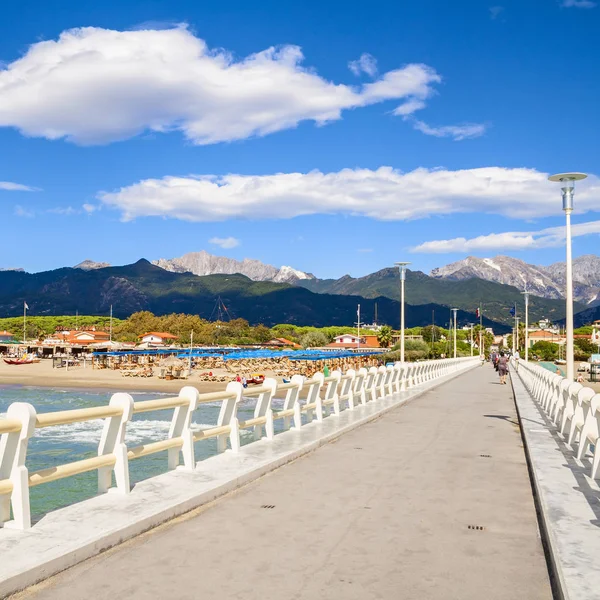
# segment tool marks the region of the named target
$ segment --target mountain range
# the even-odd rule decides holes
[[[462,260],[431,270],[431,277],[457,281],[463,281],[474,277],[517,287],[522,291],[526,289],[539,296],[547,298],[564,298],[566,283],[566,267],[564,262],[555,263],[547,267],[531,265],[521,260],[506,256],[497,256],[493,258],[479,258],[470,256]],[[600,257],[593,255],[583,255],[573,260],[574,299],[582,304],[594,306],[600,303]]]
[[[231,318],[244,318],[253,324],[262,323],[269,326],[279,323],[320,326],[331,325],[351,325],[356,322],[358,302],[364,315],[372,315],[377,305],[381,321],[399,327],[399,302],[386,297],[366,298],[347,295],[318,294],[304,288],[284,283],[254,281],[241,274],[218,274],[202,276],[168,271],[142,259],[135,263],[119,267],[84,268],[65,268],[33,274],[15,271],[0,272],[0,316],[15,316],[21,314],[26,301],[31,315],[55,315],[74,314],[78,310],[80,314],[107,314],[112,304],[114,316],[125,317],[136,311],[148,310],[158,315],[179,312],[197,314],[209,320],[214,314],[217,301],[221,299]],[[437,315],[436,323],[440,325],[448,323],[449,309],[439,304],[428,303],[417,306],[406,305],[406,327],[431,324],[432,312]],[[460,310],[457,321],[462,324],[476,320],[473,313]],[[501,332],[508,330],[506,326],[485,318],[483,323]]]
[[[299,299],[297,307],[308,320],[305,324],[321,323],[323,315],[329,314],[327,306],[337,306],[340,297],[351,296],[350,305],[362,304],[363,320],[372,320],[377,305],[379,321],[385,321],[388,308],[392,311],[388,322],[395,323],[396,317],[386,300],[399,301],[399,279],[397,269],[387,268],[357,279],[347,275],[337,279],[318,279],[312,274],[286,266],[277,267],[250,259],[239,261],[202,251],[189,253],[177,258],[155,260],[140,281],[139,264],[151,264],[144,260],[126,267],[111,267],[108,263],[85,260],[74,267],[35,274],[24,273],[22,269],[0,271],[0,283],[18,274],[31,281],[45,280],[41,290],[45,294],[68,282],[78,280],[76,273],[102,273],[97,278],[103,282],[96,299],[86,298],[85,306],[75,306],[79,311],[104,310],[110,303],[124,315],[143,308],[159,312],[183,310],[178,304],[195,302],[205,311],[214,307],[217,294],[230,292],[225,282],[236,282],[235,305],[243,298],[274,294],[273,298],[282,299],[281,287],[270,287],[267,283],[295,289],[288,298]],[[534,321],[543,317],[558,321],[564,317],[563,293],[565,272],[564,262],[540,268],[507,256],[498,256],[492,259],[471,257],[433,270],[430,275],[417,271],[407,271],[406,302],[414,307],[435,304],[439,307],[436,321],[447,322],[448,308],[456,307],[471,315],[482,302],[484,316],[497,323],[511,324],[510,307],[516,302],[520,314],[523,306],[522,290],[526,288],[533,293],[530,299],[530,319]],[[577,321],[587,321],[600,315],[600,262],[600,258],[588,254],[574,260],[574,271]],[[235,313],[256,322],[280,322],[278,315],[287,314],[290,322],[302,322],[292,311],[276,310],[274,304],[269,303],[269,310],[264,314],[244,306],[236,307]],[[48,314],[67,309],[67,304],[56,297],[54,307],[47,303],[43,309]],[[187,285],[195,293],[183,292],[181,284],[184,279],[164,280],[164,272],[187,277]],[[5,303],[0,301],[0,311],[11,311],[11,302],[8,296]],[[174,290],[161,292],[157,287],[166,283],[176,285]],[[169,310],[164,302],[170,292],[173,306]],[[312,298],[298,288],[327,298]],[[322,314],[317,315],[305,306],[318,308]],[[352,315],[344,313],[351,323],[356,318]],[[125,277],[118,269],[125,269]],[[114,292],[124,293],[121,298]],[[70,292],[77,296],[77,289]]]

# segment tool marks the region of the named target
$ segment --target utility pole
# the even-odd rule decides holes
[[[526,289],[522,294],[524,295],[525,307],[525,361],[528,362],[529,346],[529,335],[528,331],[529,323],[528,317],[529,297],[530,293]]]
[[[470,329],[470,342],[471,350],[470,354],[472,358],[473,356],[474,352],[473,345],[474,347],[473,336],[473,329],[474,325],[473,323],[469,323]]]
[[[111,303],[110,308],[110,315],[109,338],[110,342],[112,342],[113,322],[113,307]]]
[[[357,313],[357,324],[356,322],[357,328],[357,351],[360,347],[360,304],[358,304]]]
[[[454,358],[457,358],[457,314],[458,308],[454,308],[452,309],[453,313],[453,319],[454,335],[454,339],[453,354]]]
[[[395,265],[399,268],[401,291],[401,311],[400,318],[401,340],[401,355],[400,359],[403,364],[405,357],[405,290],[406,268],[410,262],[396,262]]]

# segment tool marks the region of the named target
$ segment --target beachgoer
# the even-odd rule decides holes
[[[508,360],[503,351],[501,351],[500,356],[498,360],[498,371],[500,378],[500,384],[506,384],[506,377],[508,373]]]
[[[324,377],[326,377],[326,378],[330,376],[330,371],[328,365],[325,365],[323,372],[324,372]]]
[[[579,383],[583,383],[584,382],[584,378],[582,373],[579,373],[576,380],[578,384]]]
[[[245,376],[243,377],[242,378],[242,384],[244,388],[247,388],[248,386],[247,380]]]

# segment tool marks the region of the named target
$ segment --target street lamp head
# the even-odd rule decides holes
[[[587,175],[583,173],[578,173],[563,173],[552,175],[548,179],[553,182],[559,182],[563,184],[561,188],[563,201],[563,210],[569,212],[573,210],[574,187],[576,181],[585,179]]]
[[[405,280],[406,276],[406,266],[412,263],[408,262],[396,262],[393,264],[399,268],[400,276],[401,280]]]

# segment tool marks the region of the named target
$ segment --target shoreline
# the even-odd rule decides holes
[[[18,366],[7,365],[1,360],[0,369],[0,394],[2,386],[10,386],[44,388],[66,388],[71,389],[109,391],[115,392],[122,391],[137,391],[151,393],[164,393],[179,392],[183,386],[194,386],[201,394],[225,390],[227,382],[208,382],[199,380],[197,374],[193,374],[187,379],[163,380],[156,377],[149,378],[129,377],[123,377],[119,371],[98,370],[78,368],[67,371],[63,368],[54,370],[50,361]],[[227,374],[233,380],[233,375]]]

